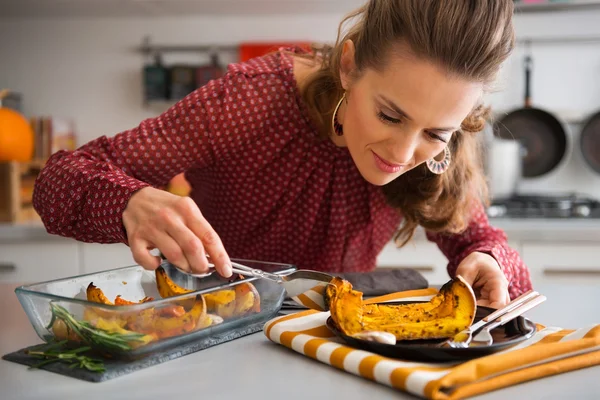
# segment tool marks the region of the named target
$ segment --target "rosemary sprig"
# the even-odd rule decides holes
[[[64,308],[54,303],[51,303],[52,318],[47,329],[50,329],[56,318],[60,319],[66,324],[68,329],[72,331],[85,342],[95,345],[101,349],[108,351],[127,351],[132,349],[131,343],[136,341],[143,342],[144,334],[138,333],[125,334],[117,332],[109,332],[95,327],[87,321],[79,321]]]
[[[66,350],[60,349],[67,343],[67,339],[53,344],[44,350],[27,350],[26,353],[33,356],[45,360],[29,367],[35,369],[51,363],[58,362],[70,363],[69,369],[78,367],[84,369],[94,372],[104,372],[105,370],[104,363],[102,359],[95,358],[79,354],[91,350],[91,347],[87,346]]]

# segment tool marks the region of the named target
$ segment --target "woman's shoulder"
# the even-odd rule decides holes
[[[242,74],[248,77],[285,78],[293,76],[294,68],[294,60],[296,55],[307,53],[304,49],[297,47],[280,47],[264,55],[241,61],[229,64],[227,68],[228,73],[233,75]]]

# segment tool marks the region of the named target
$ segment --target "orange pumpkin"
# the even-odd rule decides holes
[[[33,155],[34,145],[34,133],[28,121],[23,115],[12,109],[0,107],[0,162],[13,161],[19,161],[21,162],[30,161]]]

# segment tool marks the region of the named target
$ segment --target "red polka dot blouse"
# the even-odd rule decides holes
[[[231,64],[226,75],[197,90],[158,117],[145,120],[136,127],[109,138],[103,135],[72,152],[60,151],[51,157],[37,180],[34,193],[34,205],[49,232],[87,242],[110,243],[128,243],[121,216],[131,195],[139,189],[148,186],[163,187],[176,175],[183,172],[192,189],[190,195],[221,238],[230,257],[287,263],[303,268],[332,272],[368,271],[374,269],[378,254],[390,240],[401,222],[401,216],[387,205],[380,189],[364,180],[355,166],[347,149],[338,147],[328,140],[320,140],[299,94],[293,74],[293,61],[290,55],[279,52],[243,63]],[[497,260],[510,283],[510,293],[513,298],[531,287],[528,270],[516,252],[509,247],[504,232],[490,226],[481,206],[475,210],[469,227],[463,234],[448,236],[427,234],[448,258],[448,273],[452,276],[461,260],[473,251],[489,253]]]

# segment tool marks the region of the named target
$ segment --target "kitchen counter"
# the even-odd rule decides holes
[[[490,218],[490,224],[505,231],[509,240],[519,241],[544,242],[600,242],[600,219],[522,219],[500,218]]]
[[[52,235],[48,234],[43,224],[40,221],[36,222],[12,224],[6,223],[0,223],[0,242],[13,242],[17,241],[21,242],[25,241],[48,240],[54,240],[60,238],[56,235]]]
[[[523,242],[567,242],[596,243],[600,242],[600,219],[543,219],[529,218],[525,219],[509,218],[490,218],[490,225],[504,231],[510,241]],[[418,229],[414,237],[415,240],[426,240],[423,229]]]
[[[490,218],[491,225],[505,231],[509,239],[515,241],[586,242],[600,242],[600,219],[526,219]],[[47,240],[59,240],[64,238],[46,233],[45,227],[39,222],[25,224],[0,224],[0,242]],[[415,236],[415,240],[425,240],[423,231],[419,229]]]
[[[290,400],[325,399],[415,399],[408,395],[346,373],[312,360],[271,342],[261,332],[102,383],[90,383],[39,370],[28,370],[26,366],[0,360],[0,396],[3,400],[22,399],[66,399],[79,398],[88,400],[127,399],[189,398],[218,399],[282,399]],[[583,310],[591,304],[600,304],[600,291],[594,286],[560,285],[548,285],[537,289],[548,297],[548,301],[525,315],[540,323],[568,328],[574,328],[600,323],[600,313]],[[518,385],[472,398],[484,400],[505,400],[509,398],[546,399],[596,399],[600,388],[600,365]],[[0,284],[0,302],[3,306],[0,312],[0,352],[4,354],[40,342],[14,294],[15,284]]]

